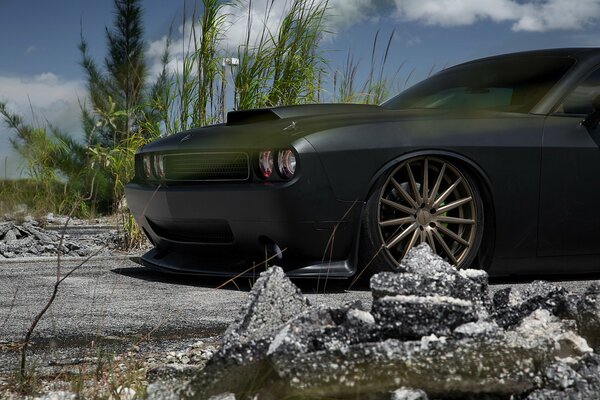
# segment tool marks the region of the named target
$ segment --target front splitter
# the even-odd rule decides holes
[[[270,266],[276,265],[281,266],[289,277],[296,278],[313,278],[324,277],[334,279],[345,279],[353,276],[355,272],[348,260],[328,261],[313,263],[301,266],[286,266],[284,262],[275,258],[252,265],[240,260],[217,258],[204,258],[200,256],[188,254],[171,253],[164,255],[159,253],[156,249],[152,249],[141,257],[140,262],[143,266],[165,273],[186,275],[222,277],[237,277],[250,278],[257,277]]]

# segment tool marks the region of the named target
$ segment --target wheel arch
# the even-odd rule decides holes
[[[491,182],[484,170],[474,161],[470,158],[459,153],[445,150],[428,149],[405,153],[388,161],[375,172],[369,184],[365,199],[365,204],[377,186],[378,181],[397,165],[411,158],[423,156],[434,156],[448,160],[465,169],[475,182],[477,188],[481,194],[484,208],[484,226],[483,239],[478,252],[477,261],[485,270],[489,269],[492,259],[495,242],[495,228],[496,224],[494,200],[492,195]],[[357,242],[356,250],[358,255],[358,245],[360,242],[361,229],[360,228],[356,238]],[[361,212],[361,220],[365,210],[364,206]]]

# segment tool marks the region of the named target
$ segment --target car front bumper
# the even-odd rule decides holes
[[[257,182],[162,185],[132,182],[125,187],[128,204],[136,220],[154,245],[154,249],[142,256],[142,263],[147,266],[169,272],[219,276],[256,275],[268,265],[280,265],[290,276],[305,277],[324,275],[334,278],[351,276],[354,272],[355,245],[363,202],[338,202],[318,162],[309,163],[304,160],[302,174],[288,182],[276,183]]]

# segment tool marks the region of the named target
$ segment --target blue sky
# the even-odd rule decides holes
[[[378,29],[384,39],[395,29],[388,66],[391,71],[405,61],[399,80],[401,88],[409,72],[414,70],[409,85],[425,77],[432,68],[436,71],[443,67],[483,56],[530,49],[576,46],[600,46],[600,0],[330,0],[330,34],[322,43],[322,48],[330,61],[332,70],[342,68],[349,50],[359,60],[364,75],[369,68],[371,45]],[[104,56],[105,26],[110,26],[113,18],[113,5],[111,0],[82,1],[78,0],[29,1],[15,0],[0,0],[0,35],[3,39],[0,61],[0,100],[7,101],[12,110],[22,113],[27,120],[32,120],[31,105],[39,124],[47,120],[76,136],[81,135],[78,100],[84,101],[86,95],[77,47],[81,30],[88,41],[91,54],[100,62]],[[189,19],[195,3],[189,0],[184,7],[184,0],[167,1],[147,0],[142,2],[150,67],[158,65],[158,49],[173,22],[175,43],[182,35],[179,28],[184,17]],[[12,133],[2,124],[0,128],[0,176],[18,177],[19,158],[11,151],[8,139]],[[227,8],[232,26],[227,33],[226,46],[233,50],[244,27],[240,22],[244,10]],[[256,14],[259,19],[266,0],[253,0]],[[283,10],[287,0],[275,0],[276,9]],[[278,21],[275,13],[269,24],[276,28]],[[8,156],[8,170],[4,168],[4,158]]]

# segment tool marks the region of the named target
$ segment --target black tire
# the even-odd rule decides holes
[[[475,181],[468,170],[448,160],[434,156],[421,156],[406,160],[397,165],[377,181],[368,199],[362,216],[360,240],[358,273],[365,279],[378,272],[397,270],[401,259],[409,249],[425,240],[438,255],[460,268],[472,267],[477,258],[478,252],[483,239],[484,225],[484,208],[482,197]],[[389,246],[409,229],[414,229],[395,245]],[[442,200],[443,195],[450,190],[455,182],[458,182],[455,189]],[[411,220],[398,225],[380,226],[387,224],[394,224],[402,220]],[[459,206],[454,205],[469,198],[472,199]],[[433,179],[430,174],[437,171],[437,176]],[[450,207],[455,207],[443,212],[439,212]],[[440,203],[436,205],[436,201],[441,199]],[[444,241],[446,249],[440,241]]]

